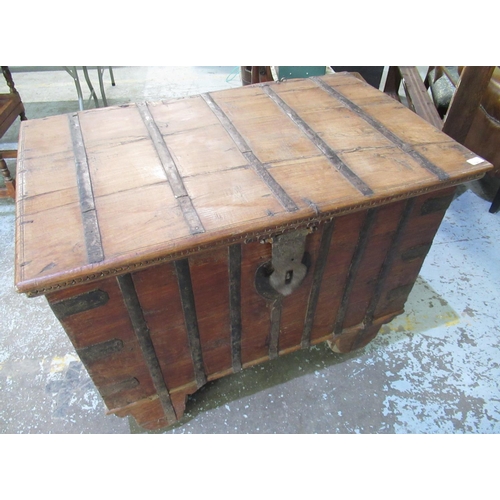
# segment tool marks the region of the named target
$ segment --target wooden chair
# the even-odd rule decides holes
[[[402,84],[407,100],[408,107],[419,115],[457,141],[492,163],[500,170],[499,159],[493,159],[490,150],[496,150],[495,146],[500,143],[500,126],[489,135],[486,142],[471,141],[471,137],[481,134],[484,140],[484,133],[477,130],[478,124],[477,116],[481,113],[484,102],[488,95],[488,88],[491,84],[495,67],[464,67],[461,71],[457,81],[445,67],[431,67],[423,81],[416,67],[399,66],[389,68],[384,91],[400,101],[399,91]],[[455,89],[449,105],[442,119],[428,91],[430,70],[437,70],[437,76],[444,75],[449,78]],[[500,189],[490,209],[491,214],[499,210],[500,206]]]
[[[1,66],[2,72],[9,88],[9,93],[0,94],[0,138],[2,137],[19,116],[21,120],[26,120],[25,111],[21,98],[15,87],[9,68],[6,66]],[[4,179],[5,187],[0,189],[0,197],[8,197],[15,198],[15,181],[12,177],[4,158],[17,158],[17,150],[0,150],[0,171]]]
[[[240,69],[242,81],[242,85],[248,85],[270,81],[274,81],[272,74],[270,66],[241,66]]]

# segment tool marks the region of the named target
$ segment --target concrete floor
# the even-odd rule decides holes
[[[334,354],[324,345],[298,352],[208,384],[189,400],[185,416],[179,423],[160,433],[274,433],[375,434],[500,433],[500,341],[498,284],[500,280],[500,214],[488,214],[491,193],[480,181],[463,187],[449,209],[406,306],[406,313],[384,327],[380,335],[364,349],[347,355]],[[13,281],[15,207],[11,200],[1,199],[0,206],[0,434],[54,433],[120,434],[145,432],[131,420],[105,415],[105,406],[65,334],[42,297],[30,299],[15,293]],[[155,100],[241,86],[239,74],[233,67],[120,67],[114,69],[116,86],[112,87],[106,72],[106,94],[110,105],[134,101]],[[31,71],[21,68],[12,74],[26,107],[28,119],[78,110],[76,91],[71,77],[63,71]],[[1,145],[17,142],[17,125],[0,140]],[[94,87],[98,89],[95,71],[91,71]],[[82,85],[87,99],[88,94],[81,74]]]

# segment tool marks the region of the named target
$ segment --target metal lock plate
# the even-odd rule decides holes
[[[272,260],[262,265],[258,270],[256,276],[256,287],[260,294],[270,299],[274,299],[289,295],[301,285],[308,272],[308,256],[305,251],[306,243],[306,238],[310,231],[309,229],[303,229],[276,236],[272,238]]]

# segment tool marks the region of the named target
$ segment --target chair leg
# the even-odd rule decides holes
[[[97,109],[99,106],[99,102],[96,94],[93,87],[89,76],[87,67],[83,66],[82,68],[83,68],[84,77],[86,81],[90,91],[92,97],[94,98],[95,106]]]
[[[76,66],[74,67],[64,67],[66,71],[73,79],[76,87],[78,99],[79,106],[79,110],[82,111],[84,110],[84,103],[83,98],[82,91],[78,75],[77,67]]]
[[[101,94],[102,99],[104,107],[108,106],[106,97],[105,92],[103,80],[103,75],[104,69],[101,69],[101,67],[97,67],[98,78]]]
[[[111,81],[112,86],[115,86],[115,82],[113,72],[111,65],[109,68],[108,66],[109,70]]]
[[[386,80],[383,91],[400,102],[399,91],[402,81],[401,74],[398,67],[390,66],[388,70],[388,74],[387,75]]]
[[[499,188],[494,198],[489,210],[490,213],[495,213],[499,211],[500,207],[500,188]]]
[[[11,198],[15,199],[15,180],[11,176],[10,172],[6,163],[1,154],[0,155],[0,171],[4,179],[6,191],[6,195]]]

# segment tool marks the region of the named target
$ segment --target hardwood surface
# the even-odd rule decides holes
[[[467,150],[388,96],[347,73],[318,78],[257,85],[174,101],[93,110],[23,123],[21,130],[17,195],[16,282],[19,291],[34,295],[44,294],[113,415],[132,416],[146,429],[159,429],[182,418],[187,397],[209,381],[326,340],[336,352],[345,353],[368,344],[383,325],[401,312],[458,183],[482,176],[492,166]],[[291,268],[308,270],[296,289],[287,295],[269,286],[280,240],[302,250]]]
[[[306,237],[305,249],[309,268],[306,277],[297,290],[285,297],[263,295],[256,285],[257,270],[272,258],[272,243],[268,241],[219,248],[117,277],[77,286],[48,294],[47,298],[101,394],[110,412],[120,416],[132,415],[140,425],[148,429],[162,428],[182,418],[187,397],[207,382],[288,353],[328,340],[333,350],[343,353],[362,347],[374,338],[382,325],[401,313],[434,237],[456,188],[452,187],[413,198],[341,216],[320,224]]]
[[[133,269],[176,258],[193,250],[239,241],[292,225],[381,204],[482,176],[491,166],[486,161],[474,166],[466,161],[475,156],[391,98],[349,74],[335,74],[313,79],[261,84],[183,99],[146,105],[163,142],[159,147],[136,105],[83,111],[72,116],[59,116],[22,122],[19,148],[16,283],[19,291],[36,295],[116,273],[126,266]],[[70,119],[78,120],[83,146],[80,150],[70,129]],[[89,256],[89,244],[101,248],[102,260],[94,262]],[[295,113],[291,118],[270,96],[268,89]],[[343,102],[320,86],[322,82],[349,101]],[[90,196],[91,210],[82,209],[81,200],[88,202]],[[194,230],[192,220],[200,220],[199,230]],[[75,169],[75,161],[84,167]]]

